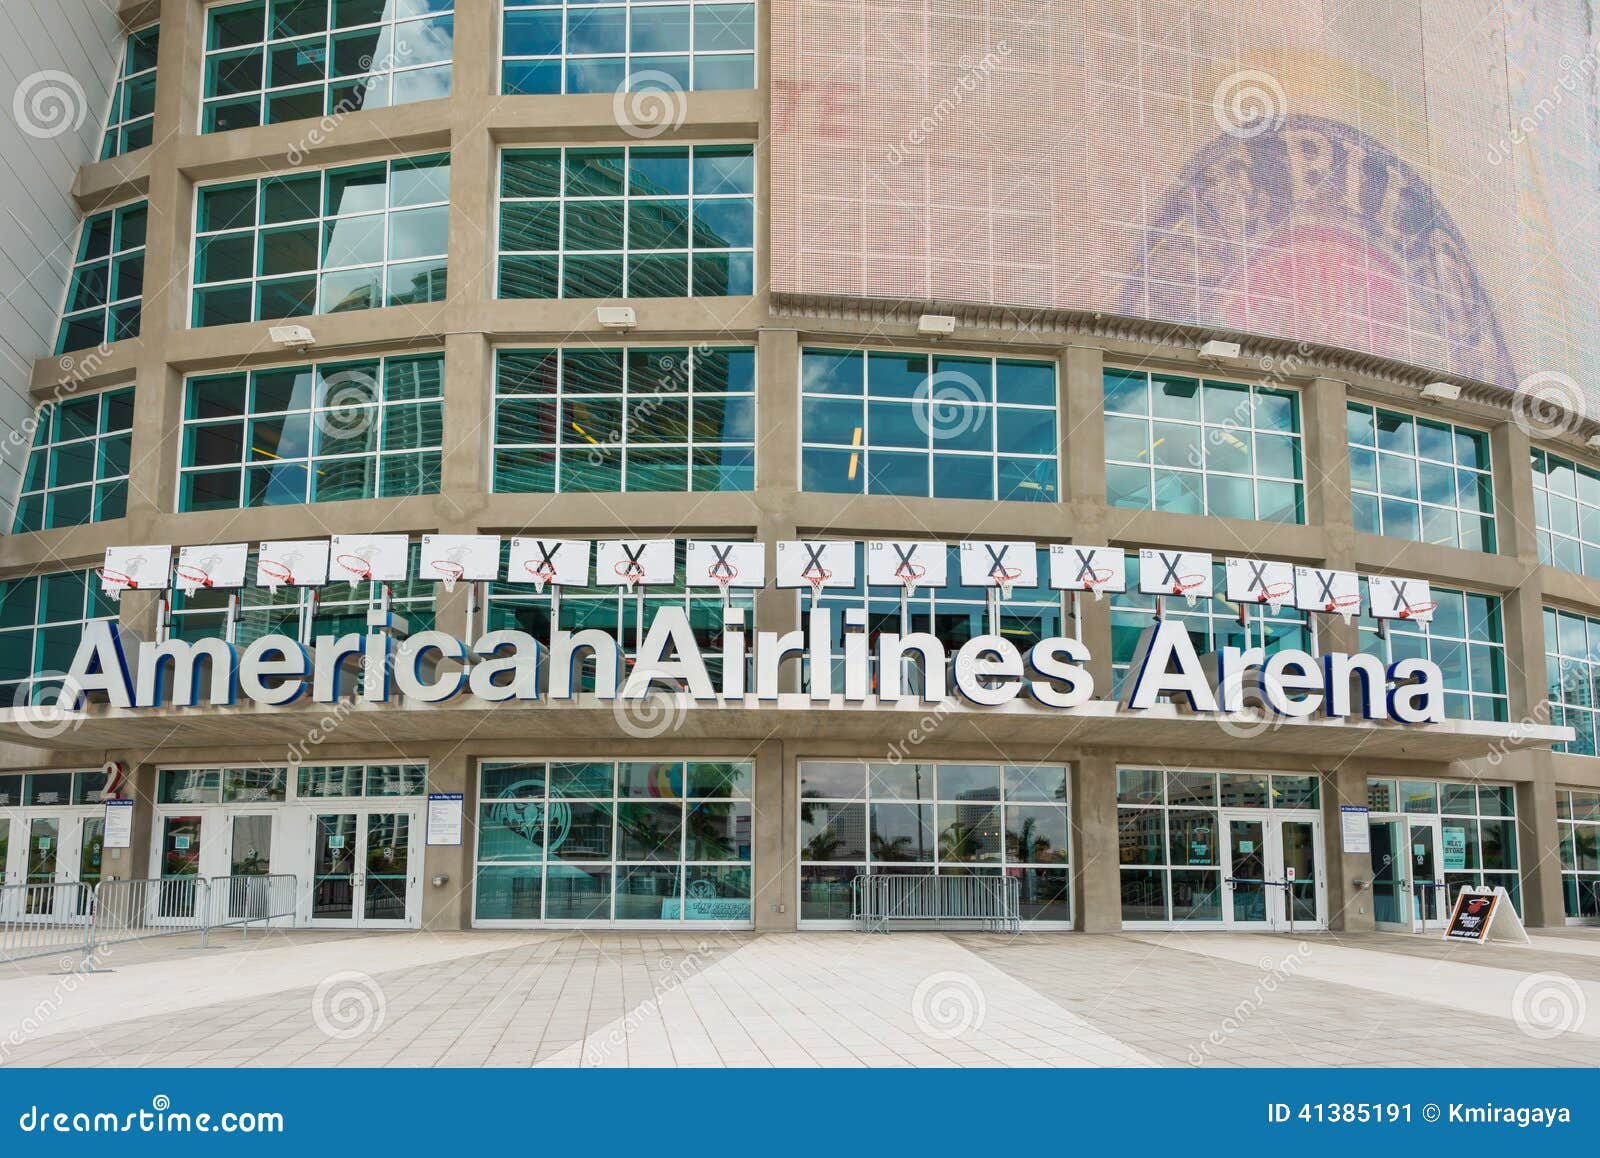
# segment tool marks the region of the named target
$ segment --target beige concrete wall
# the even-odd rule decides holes
[[[1454,405],[1422,404],[1419,372],[1318,348],[1247,342],[1241,363],[1218,368],[1197,358],[1200,334],[1085,316],[860,299],[774,300],[764,288],[780,255],[758,246],[759,292],[748,298],[636,300],[639,328],[622,338],[597,326],[593,301],[502,302],[492,297],[497,156],[503,146],[543,143],[637,143],[615,120],[610,97],[500,97],[495,4],[460,5],[452,99],[351,115],[315,138],[311,122],[203,136],[196,133],[204,21],[200,0],[160,0],[161,76],[154,146],[130,157],[85,166],[72,191],[83,211],[141,194],[151,199],[143,335],[66,371],[55,358],[34,365],[34,397],[136,381],[138,389],[129,516],[113,522],[0,539],[0,576],[93,564],[112,543],[257,540],[345,531],[446,531],[752,535],[768,542],[796,535],[987,537],[1186,547],[1433,578],[1504,597],[1512,717],[1535,714],[1544,698],[1541,606],[1551,603],[1600,615],[1600,582],[1539,565],[1526,460],[1529,443],[1500,394],[1472,386]],[[443,492],[437,496],[181,515],[174,510],[184,376],[223,368],[298,364],[309,360],[270,345],[267,323],[187,329],[194,186],[206,181],[445,149],[452,154],[449,297],[441,303],[310,318],[318,359],[442,349],[446,366]],[[704,342],[754,344],[759,354],[757,488],[750,495],[491,495],[488,476],[493,350],[501,344],[602,345]],[[1060,503],[1005,504],[802,493],[799,489],[799,349],[812,342],[1028,355],[1055,360],[1060,374]],[[1191,372],[1299,389],[1305,430],[1308,525],[1292,527],[1122,509],[1106,504],[1100,374],[1106,364]],[[1355,533],[1343,409],[1351,397],[1475,424],[1492,433],[1501,544],[1492,556]],[[1322,772],[1334,921],[1361,928],[1363,863],[1338,849],[1337,803],[1364,800],[1364,779],[1388,769],[1417,777],[1479,776],[1518,783],[1529,915],[1547,924],[1561,920],[1551,809],[1556,785],[1600,786],[1600,759],[1490,754],[1472,763],[1371,761],[1355,753],[1335,763],[1308,756],[1270,764]],[[873,743],[775,741],[756,731],[735,747],[696,748],[687,740],[643,748],[618,731],[593,737],[594,752],[748,757],[757,761],[756,920],[761,929],[791,928],[795,919],[795,766],[826,751],[872,759],[903,739],[903,724],[886,718]],[[931,741],[928,758],[1047,759],[1074,764],[1075,909],[1080,929],[1105,930],[1120,926],[1114,770],[1118,762],[1215,766],[1216,757],[1192,752],[1062,745],[981,751]],[[764,91],[689,94],[682,126],[647,143],[751,141],[759,148],[758,237],[769,219],[771,188],[793,177],[766,169],[770,105]],[[579,755],[532,732],[519,744],[472,742],[432,751],[436,785],[475,794],[474,762],[485,755]],[[470,850],[427,850],[427,876],[449,875],[449,886],[424,886],[428,926],[457,927],[469,919]],[[283,760],[285,744],[212,750],[112,751],[145,767],[196,760]],[[1083,630],[1102,687],[1111,677],[1109,605],[1087,601]],[[794,627],[798,604],[792,593],[769,590],[758,597],[756,621],[764,631]],[[958,333],[936,343],[916,333],[917,313],[957,311]],[[82,763],[84,752],[44,753],[0,750],[1,764]],[[336,736],[317,750],[329,759],[388,756],[339,744]],[[1324,646],[1353,647],[1355,634],[1334,620],[1323,627]],[[124,608],[124,622],[148,629],[153,609],[137,597]],[[443,601],[441,626],[461,623],[461,600]],[[157,4],[122,5],[124,19],[148,20]],[[1590,457],[1574,435],[1554,439],[1567,456]],[[1231,766],[1252,767],[1247,750]]]

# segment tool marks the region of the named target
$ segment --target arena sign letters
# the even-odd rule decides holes
[[[1000,634],[983,634],[967,640],[952,653],[933,633],[867,635],[864,611],[846,610],[842,665],[832,662],[833,611],[813,608],[804,628],[784,633],[746,631],[743,610],[728,609],[718,651],[722,679],[714,683],[684,608],[665,606],[656,611],[629,665],[616,638],[601,629],[553,630],[545,641],[517,630],[492,630],[469,642],[433,629],[405,636],[376,625],[365,634],[319,636],[308,646],[284,634],[266,634],[241,649],[222,638],[143,642],[109,619],[87,623],[59,707],[80,712],[91,699],[124,709],[236,704],[241,698],[268,708],[357,697],[372,703],[440,704],[466,695],[486,704],[570,701],[591,685],[597,700],[642,699],[663,690],[683,694],[695,707],[777,702],[783,665],[797,667],[809,701],[922,705],[941,703],[952,696],[976,708],[998,707],[1022,699],[1042,708],[1069,712],[1094,698],[1089,650],[1069,636],[1042,639],[1024,651]],[[1181,621],[1163,618],[1145,630],[1124,684],[1121,706],[1134,714],[1176,697],[1201,714],[1243,710],[1248,689],[1270,711],[1289,719],[1362,717],[1408,724],[1443,723],[1444,681],[1436,663],[1412,657],[1387,665],[1372,655],[1226,647],[1202,658]]]

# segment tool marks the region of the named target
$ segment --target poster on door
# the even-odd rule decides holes
[[[1467,832],[1465,828],[1445,825],[1442,829],[1441,834],[1443,867],[1444,871],[1461,871],[1466,869]]]

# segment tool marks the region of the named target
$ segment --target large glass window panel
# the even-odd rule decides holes
[[[1057,501],[1057,424],[1054,363],[869,351],[865,353],[808,348],[801,352],[802,489],[821,492],[1049,502]],[[865,403],[844,400],[840,395],[867,398]],[[1018,404],[996,406],[996,396]]]
[[[741,296],[754,292],[754,171],[751,145],[509,150],[501,154],[498,297],[507,298]]]
[[[438,301],[447,289],[448,156],[441,154],[264,178],[260,181],[203,187],[199,192],[191,324],[197,327]]]
[[[715,0],[505,0],[502,27],[502,92],[508,94],[547,95],[626,91],[638,94],[629,110],[639,126],[647,129],[670,119],[685,90],[755,88],[756,4]],[[649,101],[664,102],[654,109]]]
[[[1356,527],[1358,531],[1493,553],[1496,549],[1491,467],[1487,433],[1472,429],[1352,402],[1347,406],[1347,429],[1351,450],[1353,499]]]
[[[1108,499],[1115,506],[1266,521],[1305,523],[1301,435],[1297,394],[1288,390],[1111,368],[1103,376]]]
[[[123,44],[118,73],[112,94],[99,156],[103,161],[152,144],[156,86],[156,74],[159,43],[159,25],[150,25],[128,34]]]
[[[754,349],[703,346],[692,348],[643,348],[604,350],[501,350],[497,357],[496,421],[494,431],[494,489],[498,491],[658,491],[749,490],[754,488]]]
[[[802,921],[848,919],[850,881],[861,872],[956,874],[997,871],[1019,879],[1025,920],[1070,921],[1067,887],[1070,833],[1066,767],[1059,765],[1027,765],[806,761],[800,765],[802,796],[800,822]]]
[[[0,581],[0,701],[10,705],[55,704],[61,696],[65,674],[72,663],[85,624],[93,620],[117,618],[118,605],[103,593],[95,570],[16,577]]]
[[[43,405],[34,417],[32,446],[25,466],[13,527],[14,532],[38,531],[120,518],[125,515],[128,468],[131,460],[131,433],[134,390],[130,388],[79,395]]]
[[[240,374],[194,377],[186,383],[179,495],[180,511],[438,493],[442,438],[442,355],[422,355],[308,366]],[[248,423],[214,420],[218,413],[242,414]]]
[[[213,5],[208,11],[201,131],[207,133],[308,118],[341,117],[358,111],[450,96],[454,17],[452,0],[390,0],[334,3],[331,22],[325,0],[253,0],[249,3]]]
[[[99,346],[140,335],[147,217],[147,202],[139,201],[91,215],[81,225],[75,260],[71,269],[56,342],[56,354]]]
[[[1386,663],[1412,656],[1430,659],[1441,666],[1446,690],[1445,711],[1451,718],[1502,721],[1508,718],[1505,647],[1501,621],[1500,598],[1432,585],[1430,599],[1436,603],[1432,621],[1427,627],[1410,620],[1390,620],[1380,637],[1377,620],[1370,615],[1365,583],[1362,579],[1363,612],[1358,618],[1362,650],[1380,657]]]
[[[484,761],[479,769],[480,827],[477,849],[476,919],[480,921],[749,921],[752,806],[747,797],[753,768],[741,762],[595,762]],[[684,790],[722,797],[714,800],[685,799]]]

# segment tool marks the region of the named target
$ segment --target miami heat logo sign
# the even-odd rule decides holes
[[[1282,335],[1311,334],[1319,344],[1344,346],[1515,388],[1516,379],[1501,330],[1461,233],[1422,177],[1395,153],[1350,126],[1324,118],[1298,115],[1248,138],[1224,135],[1202,149],[1176,182],[1150,223],[1138,278],[1126,284],[1120,309],[1130,315],[1194,322],[1223,329]]]

